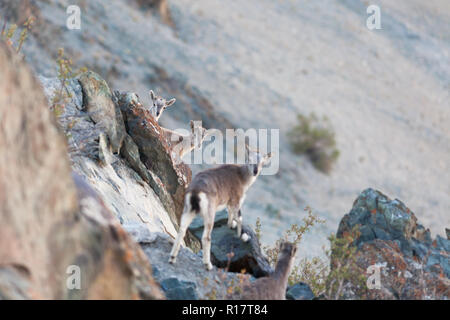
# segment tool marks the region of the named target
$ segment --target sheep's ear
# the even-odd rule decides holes
[[[153,93],[153,89],[152,91],[151,89],[149,93],[152,100],[155,100],[156,96],[154,92]]]
[[[194,121],[192,120],[190,120],[190,126],[193,131],[194,128]]]
[[[269,162],[272,157],[273,157],[274,153],[275,152],[270,152],[264,156],[263,159],[263,163],[265,163]]]
[[[167,102],[166,103],[166,107],[168,107],[172,105],[177,101],[175,100],[177,99],[173,98]]]

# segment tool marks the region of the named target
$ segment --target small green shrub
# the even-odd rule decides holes
[[[301,282],[308,284],[315,296],[318,296],[324,293],[326,288],[326,280],[329,273],[329,263],[327,259],[318,257],[314,257],[310,259],[306,258],[301,259],[297,265],[293,266],[289,280],[289,285],[292,285]]]
[[[338,238],[333,234],[329,236],[330,248],[326,253],[330,261],[330,272],[326,279],[326,290],[323,295],[328,299],[334,299],[336,300],[344,298],[345,289],[346,285],[351,284],[353,288],[363,291],[366,287],[366,278],[365,273],[361,271],[356,262],[356,254],[357,248],[354,244],[354,240],[361,234],[356,226],[352,231],[344,234],[342,238]]]
[[[65,105],[72,96],[66,86],[68,81],[76,77],[80,74],[86,71],[86,68],[81,68],[77,70],[73,71],[73,64],[72,60],[66,57],[64,53],[64,48],[59,48],[56,60],[58,67],[57,76],[60,81],[60,87],[56,90],[52,100],[51,109],[54,113],[57,118],[63,113]]]
[[[297,115],[298,124],[289,131],[288,136],[293,151],[297,154],[301,155],[306,154],[315,168],[322,172],[327,173],[331,172],[332,166],[339,156],[339,152],[336,148],[335,134],[327,117],[319,118],[312,112],[308,117],[301,114]]]

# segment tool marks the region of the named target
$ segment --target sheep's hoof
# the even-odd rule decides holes
[[[245,242],[249,241],[251,238],[247,233],[244,233],[241,235],[241,239]]]
[[[204,263],[206,270],[210,271],[210,269],[211,271],[213,267],[211,263],[212,262],[207,262],[209,263]]]
[[[173,257],[173,256],[169,258],[169,263],[171,264],[175,264],[176,260],[176,257]]]
[[[232,230],[233,229],[237,227],[237,222],[234,220],[233,219],[231,226]]]

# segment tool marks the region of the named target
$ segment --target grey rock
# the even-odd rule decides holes
[[[250,276],[221,270],[215,267],[210,272],[205,269],[200,255],[194,253],[189,249],[185,247],[181,247],[175,264],[168,264],[169,254],[173,244],[173,239],[165,233],[153,233],[152,238],[156,236],[155,240],[150,242],[146,241],[140,243],[152,266],[154,279],[159,282],[168,299],[183,299],[187,297],[194,299],[225,299],[227,292],[227,288],[231,286],[239,286],[240,280],[243,277],[249,281],[255,280]]]
[[[417,226],[416,222],[417,220],[414,214],[399,199],[392,200],[380,192],[369,188],[363,191],[354,202],[352,210],[344,216],[339,225],[337,236],[341,237],[344,232],[350,232],[357,224],[361,233],[360,237],[356,241],[355,245],[376,239],[389,240],[399,240],[402,248],[406,251],[412,252],[408,241],[412,238]]]
[[[82,87],[83,93],[83,106],[86,110],[91,118],[107,135],[112,148],[113,153],[118,154],[119,152],[126,134],[121,112],[118,106],[113,102],[111,90],[105,80],[93,71],[87,71],[79,77],[79,81]]]
[[[311,300],[315,298],[315,297],[312,291],[309,286],[305,283],[300,282],[288,287],[286,295],[286,299],[291,300]]]
[[[167,299],[174,300],[198,300],[198,297],[196,289],[196,284],[191,281],[185,281],[181,280],[181,281],[176,278],[167,278],[160,282],[161,287],[165,294]]]
[[[236,272],[240,272],[244,269],[257,278],[267,276],[273,272],[266,257],[262,254],[260,246],[255,233],[249,226],[243,225],[243,231],[251,237],[249,241],[245,242],[238,238],[235,229],[228,228],[227,223],[227,215],[226,210],[216,213],[214,226],[211,237],[212,238],[211,247],[211,259],[213,264],[222,268],[229,266],[229,271]],[[201,217],[197,216],[188,228],[199,241],[203,233],[203,222]],[[228,254],[232,252],[234,253],[230,260]]]
[[[436,243],[437,247],[441,249],[442,250],[446,251],[450,253],[450,240],[446,239],[445,239],[439,235],[437,235],[436,239]]]

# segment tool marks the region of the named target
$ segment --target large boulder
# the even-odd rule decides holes
[[[123,230],[98,197],[80,179],[72,177],[65,139],[48,107],[47,102],[40,86],[30,71],[17,55],[0,44],[0,159],[0,297],[15,299],[63,299],[67,298],[108,299],[165,298],[158,286],[153,280],[150,266],[142,251]],[[70,287],[68,271],[74,270],[75,274],[78,266],[81,286]]]
[[[372,189],[367,189],[362,192],[355,201],[349,214],[345,215],[341,221],[336,237],[342,237],[355,230],[360,231],[353,244],[357,246],[356,257],[356,267],[361,274],[365,274],[369,267],[379,268],[381,275],[380,287],[372,289],[367,288],[362,291],[354,287],[348,289],[346,297],[351,298],[392,299],[450,299],[450,240],[438,236],[433,240],[428,229],[418,223],[415,214],[399,200],[392,200],[380,192]]]
[[[380,192],[372,189],[366,189],[357,198],[350,213],[346,214],[341,221],[338,229],[337,236],[340,237],[345,233],[351,232],[354,227],[358,224],[361,235],[356,239],[356,246],[357,244],[375,239],[390,240],[398,240],[403,250],[411,252],[411,239],[418,229],[417,219],[413,213],[399,200],[391,200]],[[430,231],[425,231],[422,237],[428,237]]]
[[[244,225],[242,230],[250,236],[250,241],[244,242],[238,237],[235,229],[230,229],[227,225],[227,215],[226,210],[216,213],[214,226],[211,237],[211,259],[213,264],[218,267],[223,268],[228,266],[228,270],[232,272],[240,272],[244,270],[257,278],[267,276],[273,272],[273,271],[266,257],[262,254],[259,242],[253,230],[249,226]],[[204,228],[202,218],[198,215],[188,228],[200,242]]]

